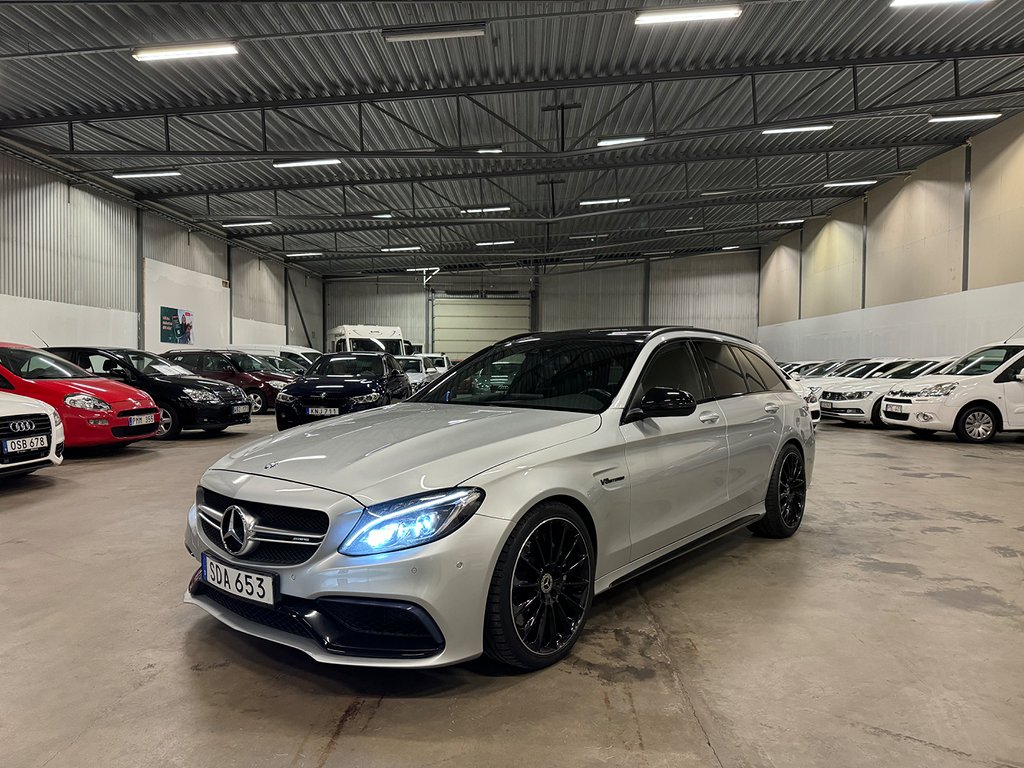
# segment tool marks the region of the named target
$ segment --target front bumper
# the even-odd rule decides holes
[[[240,401],[216,405],[197,404],[190,402],[179,404],[179,411],[182,421],[182,429],[186,430],[215,428],[241,424],[247,424],[251,422],[251,405],[249,400]],[[243,413],[237,414],[233,412],[234,406],[247,406],[247,410]]]
[[[240,568],[278,575],[281,598],[277,607],[269,611],[251,609],[250,604],[224,598],[226,593],[210,594],[211,587],[193,577],[184,598],[187,603],[198,605],[222,622],[245,633],[300,650],[320,662],[341,665],[416,668],[447,666],[477,657],[483,652],[483,625],[487,594],[498,553],[509,532],[510,522],[476,514],[454,534],[430,544],[399,552],[353,558],[336,553],[339,543],[329,534],[312,558],[301,565],[282,567],[255,566],[228,556],[196,529],[196,515],[193,507],[186,532],[186,548],[199,561],[203,552]],[[420,626],[436,630],[432,646],[420,648],[410,654],[408,647],[396,651],[395,642],[378,632],[364,632],[353,641],[351,621],[325,615],[332,599],[388,604],[417,615]]]
[[[67,448],[88,447],[132,442],[150,437],[155,434],[159,424],[159,411],[156,407],[132,409],[128,411],[95,411],[65,407],[61,411],[65,431]],[[130,418],[134,415],[151,415],[155,415],[153,424],[130,426]]]
[[[871,414],[873,405],[872,401],[865,399],[859,400],[845,400],[827,401],[829,406],[822,405],[822,413],[823,417],[853,422],[867,422],[871,420]]]
[[[893,398],[885,397],[882,402],[881,415],[885,424],[899,427],[940,431],[953,431],[957,414],[957,408],[944,404],[944,399],[930,398]],[[894,411],[894,407],[898,408],[899,412]]]
[[[275,411],[278,429],[282,430],[301,425],[371,409],[381,407],[386,403],[383,398],[373,403],[357,404],[348,399],[328,400],[316,400],[300,398],[288,403],[278,402]],[[338,408],[338,414],[315,416],[308,415],[306,411],[308,407],[321,408]]]

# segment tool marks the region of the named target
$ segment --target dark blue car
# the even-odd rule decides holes
[[[322,355],[308,370],[303,378],[287,386],[278,394],[276,402],[276,419],[279,430],[318,420],[383,406],[404,399],[412,394],[412,388],[407,376],[392,355],[384,353],[360,352],[344,352]]]

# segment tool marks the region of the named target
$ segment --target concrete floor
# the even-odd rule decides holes
[[[570,659],[542,673],[507,677],[485,662],[423,673],[321,668],[301,654],[235,633],[180,599],[194,565],[181,544],[185,513],[201,470],[230,449],[273,428],[269,417],[251,425],[219,436],[188,436],[177,444],[140,444],[116,454],[93,453],[0,489],[0,760],[5,768],[28,766],[360,766],[439,765],[466,766],[814,766],[1023,766],[1024,754],[1024,477],[1024,440],[1009,437],[992,446],[967,448],[949,439],[922,441],[900,433],[826,425],[821,428],[817,472],[803,529],[785,543],[753,539],[744,531],[598,599],[587,631]]]

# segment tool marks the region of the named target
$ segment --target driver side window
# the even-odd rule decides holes
[[[709,399],[690,343],[670,343],[658,349],[651,357],[640,379],[636,399],[642,398],[644,393],[655,387],[661,387],[688,392],[698,403]]]

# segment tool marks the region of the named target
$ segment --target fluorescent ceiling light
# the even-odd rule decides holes
[[[499,154],[503,153],[503,148],[499,146],[493,147],[482,147],[475,150],[477,154]]]
[[[981,4],[990,0],[892,0],[890,7],[908,7],[934,5],[973,4]]]
[[[792,220],[785,220],[778,222],[780,226],[781,225],[800,225],[805,223],[805,219],[794,219]]]
[[[581,200],[579,203],[580,206],[607,205],[625,203],[630,202],[631,198],[627,197],[622,197],[620,198],[607,198],[603,199]]]
[[[336,165],[341,163],[341,160],[337,158],[315,158],[313,159],[289,160],[279,160],[273,162],[273,167],[278,168],[306,167],[311,166],[317,166]]]
[[[491,207],[470,208],[461,210],[460,213],[465,214],[476,214],[487,213],[506,212],[511,211],[511,206],[493,206]]]
[[[168,45],[149,47],[140,47],[133,50],[132,57],[141,62],[163,60],[183,59],[214,56],[237,55],[239,52],[234,42],[211,42],[207,43]]]
[[[378,214],[373,214],[371,218],[378,219],[389,219],[393,218],[393,213],[380,213]]]
[[[642,136],[628,136],[626,137],[612,137],[599,139],[597,142],[597,147],[607,147],[630,144],[642,143],[646,141],[648,137]]]
[[[668,23],[736,19],[742,14],[742,8],[736,4],[726,6],[693,6],[682,8],[669,8],[639,12],[634,22],[638,25],[646,25]]]
[[[675,252],[671,250],[662,250],[658,251],[649,252],[642,254],[645,256],[650,256],[665,255],[670,254]]]
[[[414,245],[412,246],[382,247],[380,250],[385,253],[396,252],[408,252],[421,251],[422,247],[418,245]]]
[[[128,171],[111,174],[113,179],[133,179],[142,178],[165,177],[174,177],[183,175],[179,170],[155,170],[143,171]]]
[[[467,23],[465,24],[454,24],[408,27],[395,27],[382,29],[382,34],[385,41],[390,43],[478,37],[484,36],[486,32],[486,23]]]
[[[515,240],[503,240],[499,241],[493,241],[477,242],[476,245],[480,247],[493,246],[497,246],[510,245],[515,243]]]
[[[608,234],[589,234],[587,235],[581,235],[569,236],[568,240],[591,240],[608,237]]]
[[[266,226],[274,224],[271,220],[262,220],[258,221],[250,221],[228,222],[222,223],[222,228],[240,228],[245,227]]]
[[[678,233],[682,233],[695,232],[702,231],[703,227],[686,227],[680,228],[666,229],[665,232],[669,234]]]
[[[1003,112],[983,112],[982,113],[939,115],[933,115],[929,117],[928,123],[945,123],[969,121],[985,121],[998,119],[1003,116]]]
[[[702,192],[699,195],[704,197],[719,196],[735,194],[745,191],[749,191],[751,190],[730,189],[726,190],[718,190]]]
[[[824,184],[824,188],[839,188],[848,187],[869,186],[877,184],[877,180],[858,180],[854,181],[832,182]]]
[[[289,257],[316,257],[324,255],[322,252],[297,252],[295,253],[291,253],[285,254]]]
[[[723,252],[724,251],[740,250],[740,246],[727,246],[722,248]]]
[[[811,125],[766,129],[762,131],[762,135],[770,135],[800,133],[826,131],[834,129],[834,124],[819,124],[815,125]]]

